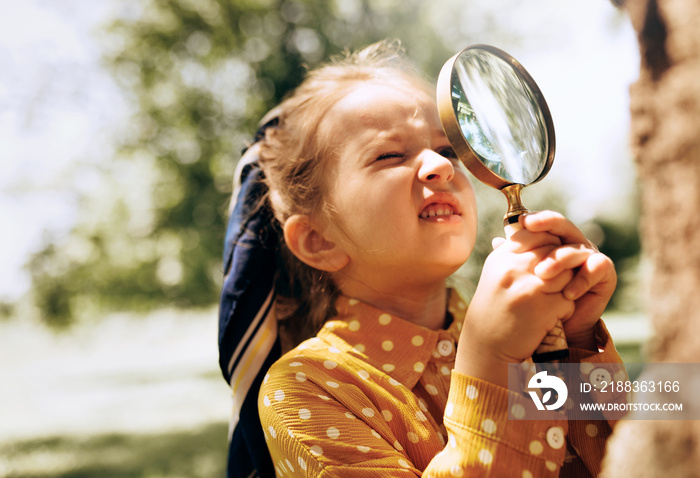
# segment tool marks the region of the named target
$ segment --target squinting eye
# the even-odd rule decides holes
[[[446,147],[437,151],[438,153],[439,154],[447,158],[452,159],[458,159],[456,154],[453,148],[451,147]]]
[[[394,158],[402,158],[404,155],[404,153],[396,152],[392,152],[390,153],[386,153],[382,154],[377,157],[377,160],[382,160]]]

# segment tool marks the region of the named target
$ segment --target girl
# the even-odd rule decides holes
[[[259,147],[259,160],[269,192],[265,207],[271,207],[284,235],[280,245],[286,264],[288,293],[277,296],[276,311],[289,351],[269,369],[260,389],[258,404],[262,428],[277,476],[559,476],[596,476],[611,426],[559,419],[540,421],[507,420],[508,411],[520,418],[535,410],[531,400],[507,389],[507,363],[527,361],[549,329],[561,318],[571,349],[570,361],[605,364],[620,361],[600,317],[614,289],[616,278],[612,261],[596,251],[577,228],[559,214],[544,211],[521,218],[522,229],[507,239],[496,239],[470,305],[445,285],[447,280],[467,259],[476,241],[476,200],[465,169],[453,153],[439,122],[432,87],[408,66],[395,43],[380,43],[311,72],[296,92],[279,106],[278,124],[267,129]],[[295,345],[309,330],[316,336]]]

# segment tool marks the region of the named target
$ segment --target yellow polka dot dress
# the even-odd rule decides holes
[[[523,477],[560,476],[594,476],[598,473],[611,423],[560,420],[538,421],[508,420],[508,397],[515,398],[511,403],[512,415],[525,417],[535,409],[532,401],[498,386],[453,372],[455,350],[467,305],[454,293],[450,293],[449,308],[454,319],[446,330],[429,330],[350,298],[340,296],[336,304],[337,316],[327,322],[319,333],[285,355],[271,367],[262,385],[259,397],[260,418],[277,476],[350,477],[388,477],[417,476],[472,477],[476,476]],[[600,322],[598,342],[606,345],[600,354],[572,350],[572,360],[596,363],[619,363],[620,359]]]

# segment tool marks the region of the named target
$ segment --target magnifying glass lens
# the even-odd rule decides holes
[[[546,124],[537,97],[530,87],[510,64],[498,56],[482,50],[469,49],[462,52],[455,60],[452,81],[452,94],[453,108],[463,135],[482,163],[495,174],[511,183],[528,185],[537,181],[546,165],[548,141]]]

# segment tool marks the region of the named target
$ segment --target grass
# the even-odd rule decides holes
[[[9,478],[42,478],[46,477],[75,478],[101,477],[110,478],[159,478],[163,477],[204,478],[225,476],[227,431],[227,423],[205,425],[197,430],[172,432],[161,434],[107,434],[85,437],[46,437],[0,445],[0,475]]]

